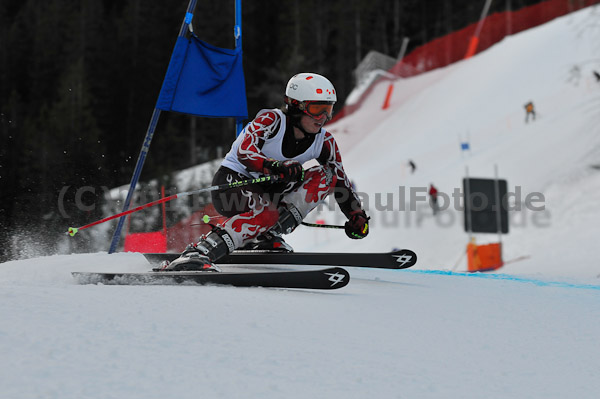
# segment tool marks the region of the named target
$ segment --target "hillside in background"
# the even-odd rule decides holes
[[[381,81],[357,112],[326,128],[334,133],[342,151],[345,169],[367,201],[372,220],[370,236],[358,242],[347,240],[343,233],[301,227],[287,239],[297,250],[338,251],[342,250],[385,251],[399,247],[413,248],[420,256],[419,268],[466,270],[465,261],[459,261],[469,239],[463,228],[463,214],[451,195],[460,188],[467,169],[470,177],[493,178],[496,164],[501,178],[507,179],[514,206],[522,205],[520,211],[511,212],[510,233],[502,237],[505,260],[529,258],[503,267],[502,272],[596,277],[600,271],[594,251],[595,233],[600,222],[600,212],[597,207],[600,189],[600,85],[592,72],[600,69],[600,10],[595,6],[557,19],[547,24],[507,38],[487,51],[468,60],[412,78],[395,80],[389,109],[381,110],[389,83]],[[434,218],[423,192],[432,183],[451,198],[450,206]],[[342,215],[327,208],[310,216],[312,221],[323,218],[327,223],[343,223]],[[534,102],[537,119],[526,124],[524,104]],[[528,195],[538,193],[543,200],[532,205],[545,210],[532,210],[523,203]],[[477,235],[477,243],[497,242],[497,235]],[[462,151],[460,143],[469,140],[470,151]],[[414,174],[410,172],[409,159],[418,165]],[[410,202],[411,187],[418,199]],[[399,211],[405,202],[407,211]]]

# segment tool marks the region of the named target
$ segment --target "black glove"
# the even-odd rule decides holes
[[[348,237],[355,239],[362,239],[368,235],[369,229],[368,222],[369,218],[363,210],[356,210],[351,212],[351,215],[349,219],[345,224],[345,231]]]
[[[264,163],[264,168],[268,174],[278,175],[282,178],[283,182],[300,182],[304,180],[304,170],[302,166],[298,161],[292,160],[283,161],[269,160],[265,160]]]

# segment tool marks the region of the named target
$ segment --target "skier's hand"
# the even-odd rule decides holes
[[[281,161],[271,160],[267,160],[264,164],[264,168],[266,169],[267,173],[272,174],[279,175],[285,183],[292,182],[300,182],[304,180],[304,170],[301,164],[297,161],[293,160]]]
[[[351,212],[351,215],[349,219],[345,224],[345,231],[348,237],[354,239],[362,239],[368,235],[369,229],[368,222],[369,218],[363,210],[356,210]]]

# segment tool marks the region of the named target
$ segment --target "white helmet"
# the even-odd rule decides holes
[[[285,93],[286,97],[296,100],[299,102],[310,101],[319,101],[336,102],[337,98],[334,86],[332,84],[327,78],[315,73],[301,73],[293,76],[288,82]]]
[[[330,81],[326,78],[320,75],[313,73],[300,73],[292,77],[287,84],[285,95],[285,101],[288,111],[292,115],[297,115],[303,112],[316,117],[326,112],[328,121],[332,118],[333,106],[337,100],[335,89]],[[300,122],[296,120],[296,125]]]

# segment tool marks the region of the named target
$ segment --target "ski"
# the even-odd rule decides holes
[[[405,249],[386,253],[326,253],[304,252],[281,252],[253,250],[249,251],[236,251],[218,260],[216,264],[233,264],[300,265],[341,266],[346,267],[359,267],[393,269],[402,269],[411,267],[417,263],[417,255],[412,251]],[[152,264],[158,264],[166,260],[171,261],[179,257],[180,253],[147,253],[143,255]]]
[[[158,272],[122,273],[72,272],[73,277],[80,284],[135,285],[228,285],[238,287],[259,287],[282,288],[315,289],[321,289],[328,290],[342,288],[348,284],[350,277],[348,272],[342,268],[334,267],[318,270],[270,271],[244,272],[205,272],[201,271],[193,272]]]

